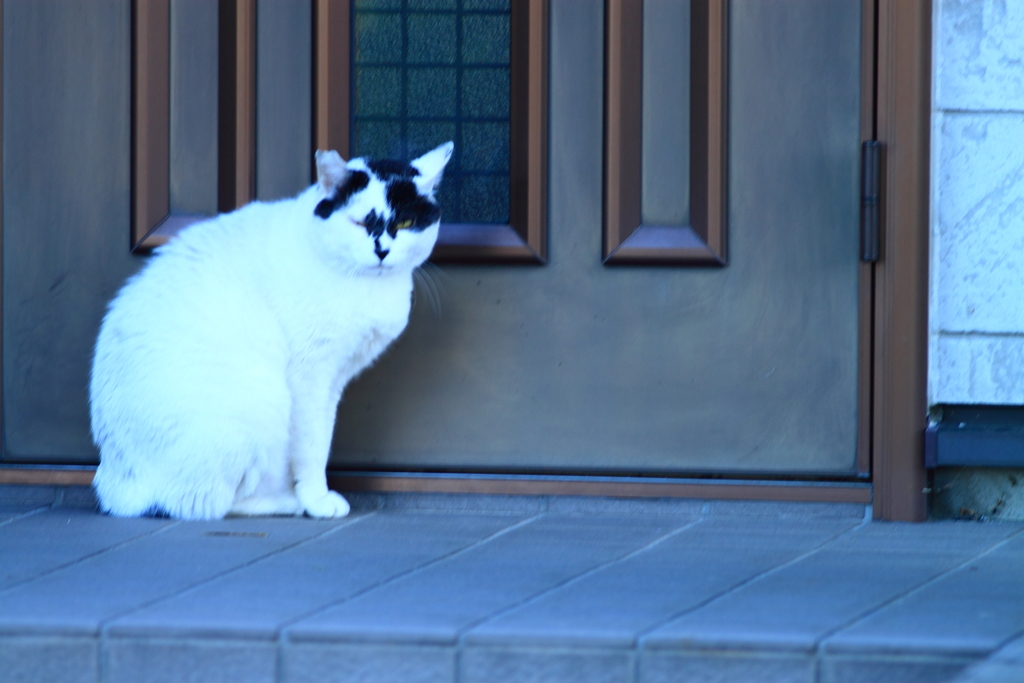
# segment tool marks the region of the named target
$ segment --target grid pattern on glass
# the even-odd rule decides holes
[[[450,139],[456,143],[455,155],[448,166],[438,196],[446,223],[507,223],[509,219],[510,0],[355,0],[353,7],[353,83],[351,146],[354,155],[411,159]]]

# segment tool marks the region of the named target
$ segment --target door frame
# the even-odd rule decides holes
[[[871,483],[619,477],[381,473],[335,473],[329,478],[333,487],[345,490],[444,492],[545,495],[593,495],[627,497],[679,497],[871,503],[875,519],[923,521],[927,514],[926,478],[923,458],[924,432],[927,422],[927,368],[932,0],[862,0],[868,23],[874,22],[874,34],[865,38],[865,52],[874,55],[874,69],[865,69],[865,108],[861,119],[884,148],[881,256],[876,263],[862,265],[861,295],[870,305],[862,306],[861,333],[865,371],[859,384],[859,405],[863,418],[857,432],[865,448],[857,455],[860,466],[870,457]],[[79,466],[25,466],[5,461],[0,451],[0,484],[90,485],[94,468]],[[0,342],[3,334],[3,216],[3,170],[0,164]],[[2,34],[0,30],[0,114],[2,118]],[[0,430],[3,425],[3,407],[0,395]],[[0,2],[0,29],[4,19]],[[0,125],[0,150],[4,144]]]
[[[875,137],[883,146],[881,259],[874,266],[874,336],[872,372],[872,470],[874,486],[874,513],[875,519],[921,521],[927,517],[926,475],[924,465],[924,431],[927,426],[927,364],[930,180],[932,0],[877,0]]]

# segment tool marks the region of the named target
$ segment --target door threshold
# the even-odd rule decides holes
[[[669,478],[615,476],[503,474],[373,472],[328,472],[329,487],[339,491],[424,493],[457,493],[503,495],[549,495],[636,498],[683,498],[871,504],[872,500],[872,484],[865,482],[823,482],[729,479]]]
[[[503,495],[547,495],[631,498],[680,498],[872,504],[872,484],[864,482],[823,482],[729,479],[665,478],[614,476],[375,472],[332,471],[328,473],[329,488],[345,492],[448,493]],[[49,465],[0,465],[0,485],[90,486],[95,472],[93,466]]]
[[[0,464],[0,485],[33,485],[56,486],[91,486],[96,468],[95,466],[65,465]]]

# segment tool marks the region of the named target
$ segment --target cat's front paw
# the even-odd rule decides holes
[[[324,495],[304,497],[300,495],[300,501],[308,515],[315,518],[333,518],[346,516],[350,510],[350,505],[344,497],[333,491],[328,491]]]

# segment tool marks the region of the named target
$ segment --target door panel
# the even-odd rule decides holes
[[[116,0],[74,3],[7,0],[3,5],[4,124],[2,461],[16,462],[96,464],[98,455],[89,435],[88,380],[93,346],[106,304],[126,279],[142,265],[144,257],[131,255],[132,167],[132,3]],[[218,13],[204,2],[174,0],[176,36],[164,34],[164,100],[170,104],[163,124],[169,143],[157,163],[163,164],[163,193],[176,213],[208,212],[216,208],[216,126],[217,64],[208,64],[218,47]],[[311,7],[288,0],[261,0],[257,8],[266,25],[255,46],[261,86],[266,93],[287,93],[301,104],[266,97],[256,103],[255,120],[265,122],[255,143],[255,186],[268,198],[297,192],[308,185],[311,162]],[[164,31],[170,31],[172,16],[167,3],[142,3],[154,12],[162,7]],[[182,55],[181,47],[190,46],[195,54]]]
[[[256,7],[256,43],[259,57],[256,61],[256,125],[255,194],[257,199],[269,201],[292,196],[306,188],[311,182],[312,160],[308,148],[312,133],[312,3],[300,3],[293,0],[258,0]]]
[[[642,156],[641,223],[648,225],[689,225],[690,144],[690,44],[678,37],[690,35],[690,0],[643,0],[642,83],[656,83],[657,87],[644,88],[642,96]]]
[[[439,316],[421,300],[405,334],[378,364],[350,387],[340,409],[332,466],[339,468],[693,472],[853,474],[856,469],[858,288],[857,187],[860,132],[860,3],[735,1],[730,3],[728,264],[725,268],[607,267],[601,264],[604,18],[601,5],[585,0],[555,0],[551,3],[549,263],[543,267],[449,265],[432,272],[443,292]]]
[[[3,360],[4,459],[37,461],[96,460],[90,437],[87,396],[89,361],[105,303],[136,266],[128,251],[130,196],[130,7],[126,2],[101,1],[86,3],[5,2],[3,19],[4,49]]]

